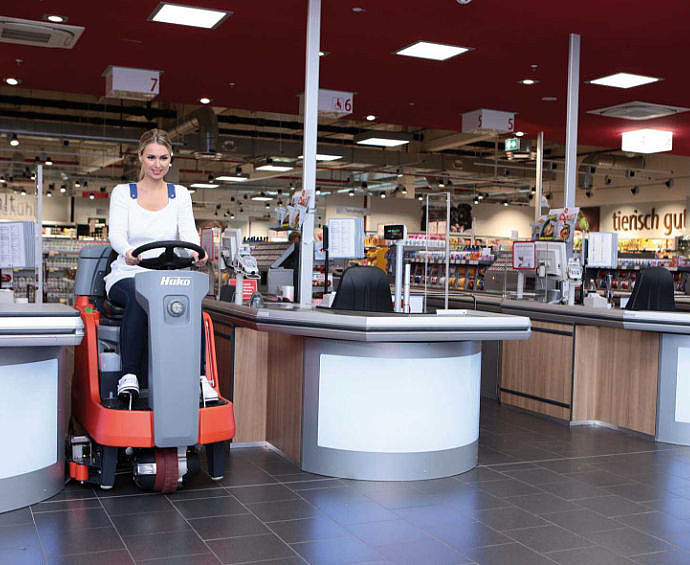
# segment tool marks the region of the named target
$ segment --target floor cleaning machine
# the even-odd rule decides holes
[[[75,351],[75,368],[72,386],[72,417],[67,449],[70,478],[106,489],[112,488],[117,473],[130,464],[134,482],[141,488],[171,492],[200,469],[200,450],[205,450],[208,474],[213,479],[222,479],[224,472],[226,442],[234,436],[235,428],[232,402],[220,396],[212,321],[206,313],[202,314],[201,303],[209,288],[208,274],[186,270],[193,263],[191,258],[178,255],[174,249],[192,249],[203,258],[205,251],[199,246],[183,241],[161,241],[143,245],[133,251],[134,256],[158,248],[165,249],[159,256],[140,260],[140,265],[149,270],[135,274],[136,298],[148,314],[149,328],[147,359],[142,370],[148,374],[138,397],[117,397],[117,382],[120,377],[119,336],[123,309],[107,300],[103,279],[116,255],[108,245],[85,246],[80,252],[75,287],[75,306],[81,313],[85,329],[84,339]],[[200,397],[200,361],[203,353],[205,357],[206,378],[218,394],[218,399],[209,402]],[[205,349],[202,353],[202,327],[205,339]]]

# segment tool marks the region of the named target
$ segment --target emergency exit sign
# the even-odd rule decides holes
[[[517,138],[507,138],[505,141],[505,151],[514,151],[519,149],[519,139]]]

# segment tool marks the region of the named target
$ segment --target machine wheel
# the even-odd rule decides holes
[[[160,448],[155,450],[156,471],[156,479],[154,483],[154,489],[159,490],[163,493],[170,493],[176,491],[178,482],[178,462],[177,449],[173,448]]]

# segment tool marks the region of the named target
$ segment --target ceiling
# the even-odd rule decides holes
[[[690,49],[687,25],[690,7],[684,0],[649,2],[637,0],[582,1],[578,2],[477,0],[463,6],[452,0],[428,2],[365,0],[323,0],[321,48],[329,53],[321,58],[320,87],[356,91],[354,120],[373,112],[380,123],[459,131],[461,113],[482,107],[518,112],[517,128],[531,135],[542,129],[548,141],[563,142],[565,133],[568,33],[578,33],[582,36],[579,142],[603,148],[620,148],[620,132],[639,127],[661,127],[675,131],[674,154],[690,155],[690,112],[664,119],[636,122],[591,115],[586,111],[635,100],[688,107],[690,76],[684,69],[683,59]],[[195,0],[188,3],[203,7],[232,10],[234,14],[213,31],[146,21],[158,0],[123,0],[108,3],[71,0],[27,0],[5,4],[0,15],[39,20],[47,13],[56,13],[87,29],[72,50],[2,44],[0,51],[0,74],[21,78],[21,91],[53,91],[102,96],[105,88],[102,73],[109,64],[163,70],[159,101],[195,106],[200,96],[210,97],[214,106],[291,114],[298,114],[298,94],[303,91],[307,1]],[[442,63],[398,56],[393,51],[421,39],[472,47],[472,51]],[[663,77],[661,82],[626,90],[592,85],[584,81],[621,71]],[[533,77],[539,83],[525,87],[516,81]],[[557,97],[555,102],[542,102],[544,96]]]

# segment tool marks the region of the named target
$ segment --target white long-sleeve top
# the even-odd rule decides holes
[[[191,196],[185,186],[175,185],[175,199],[170,199],[165,207],[156,211],[147,210],[140,206],[137,199],[131,198],[128,183],[115,186],[110,196],[109,225],[109,238],[111,247],[120,255],[111,265],[111,271],[105,278],[106,293],[118,281],[147,270],[137,265],[127,265],[124,258],[126,251],[147,243],[164,240],[181,240],[197,244],[200,242],[193,215]],[[162,253],[163,249],[154,249],[141,254],[142,258],[156,257]]]

